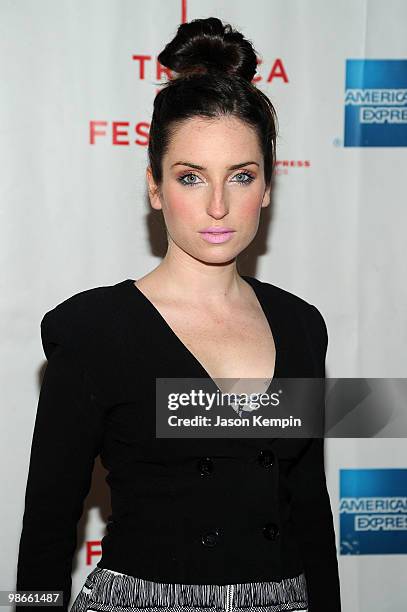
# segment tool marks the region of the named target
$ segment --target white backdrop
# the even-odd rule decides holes
[[[344,146],[346,60],[351,59],[407,59],[407,3],[402,0],[290,0],[204,0],[148,0],[0,0],[1,137],[0,141],[1,247],[1,446],[2,502],[1,509],[2,541],[0,565],[1,589],[15,589],[15,575],[30,447],[44,357],[41,346],[39,322],[46,311],[71,295],[87,288],[138,278],[156,266],[164,252],[160,212],[149,210],[145,180],[148,130],[157,83],[166,79],[157,69],[156,57],[183,19],[216,16],[238,28],[252,41],[259,55],[258,85],[272,100],[277,110],[280,128],[277,144],[278,166],[271,206],[262,212],[261,226],[252,249],[241,259],[240,270],[293,292],[319,307],[328,325],[327,377],[406,377],[407,307],[405,226],[407,221],[405,178],[407,140],[400,146]],[[405,553],[339,556],[344,612],[387,612],[405,609],[407,557]],[[405,439],[327,440],[327,477],[339,543],[339,470],[345,468],[407,468]],[[79,543],[73,571],[72,601],[100,556],[86,557],[103,535],[107,508],[100,512],[99,486],[105,487],[103,469],[98,465],[79,531]]]

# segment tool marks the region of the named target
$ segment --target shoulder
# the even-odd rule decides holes
[[[113,331],[123,305],[123,291],[128,281],[122,281],[113,285],[93,287],[76,293],[68,297],[46,312],[41,321],[41,338],[45,355],[48,360],[56,345],[62,345],[73,350],[79,350],[89,347],[91,343],[98,339],[103,343]]]
[[[265,297],[272,304],[274,309],[279,312],[281,317],[286,319],[287,324],[295,319],[300,321],[305,332],[314,342],[318,342],[326,351],[328,342],[328,335],[326,323],[324,317],[318,307],[299,295],[291,292],[276,285],[253,277],[250,277]]]
[[[129,382],[134,381],[134,373],[140,366],[145,358],[143,351],[139,351],[139,340],[149,336],[150,328],[144,323],[140,324],[143,316],[142,301],[137,299],[137,293],[132,287],[133,280],[127,279],[113,285],[94,287],[74,294],[59,303],[45,314],[41,322],[41,338],[46,358],[55,362],[55,356],[63,354],[69,357],[71,363],[75,362],[77,371],[85,372],[91,386],[93,395],[101,405],[108,406],[125,400]]]

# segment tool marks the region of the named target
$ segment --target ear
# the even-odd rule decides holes
[[[266,188],[262,201],[261,207],[266,207],[270,204],[271,190],[271,183],[268,188]]]
[[[151,168],[149,165],[146,170],[146,176],[148,187],[148,193],[150,201],[151,207],[157,210],[162,209],[161,195],[159,190],[154,181],[152,174]]]

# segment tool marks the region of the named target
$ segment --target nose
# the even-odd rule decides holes
[[[222,188],[215,189],[211,196],[207,207],[207,211],[208,215],[216,219],[220,219],[227,215],[229,210],[224,195]]]

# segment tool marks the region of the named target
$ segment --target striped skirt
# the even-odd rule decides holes
[[[224,585],[204,584],[161,583],[127,575],[107,569],[95,567],[86,578],[85,583],[71,607],[69,612],[141,612],[163,612],[167,609],[176,612],[197,612],[201,610],[209,612],[308,612],[306,581],[304,574],[277,582],[250,582]]]

